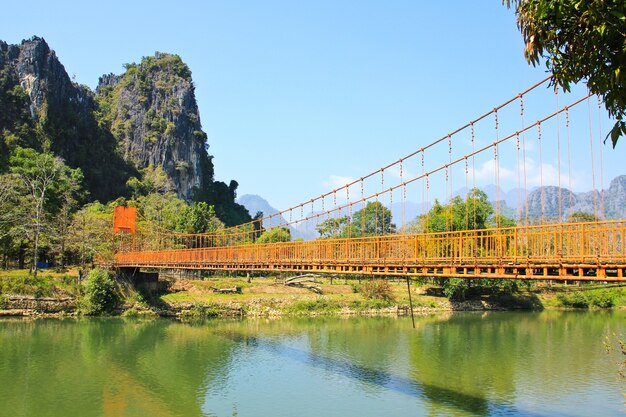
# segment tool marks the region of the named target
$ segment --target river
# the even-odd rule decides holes
[[[416,318],[416,330],[408,318],[320,318],[228,321],[220,320],[187,324],[169,320],[80,319],[0,320],[0,416],[328,416],[591,416],[624,415],[625,383],[618,378],[620,356],[607,353],[603,346],[605,335],[626,334],[626,311],[592,312],[507,312],[438,314]]]

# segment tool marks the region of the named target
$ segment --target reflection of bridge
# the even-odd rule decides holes
[[[591,99],[587,96],[560,107],[556,93],[556,111],[535,115],[524,104],[532,99],[544,81],[450,134],[385,167],[336,189],[279,213],[250,223],[205,234],[184,234],[166,231],[145,222],[135,223],[135,209],[117,208],[114,231],[118,232],[115,265],[119,267],[256,271],[310,271],[339,274],[357,274],[386,276],[399,275],[471,278],[555,279],[626,281],[626,220],[606,220],[604,192],[593,192],[593,212],[585,217],[586,222],[575,222],[572,188],[572,155],[589,161],[591,182],[595,190],[596,176],[603,182],[601,129],[594,142]],[[487,222],[478,211],[476,194],[470,191],[486,171],[496,186],[494,213]],[[508,227],[502,215],[504,207],[499,191],[500,182],[517,180],[518,192],[514,217],[518,226]],[[412,224],[406,218],[407,195],[421,197],[423,212]],[[319,230],[322,225],[330,238],[290,241],[288,232]],[[401,231],[397,234],[391,224],[391,207],[401,214]],[[431,211],[430,199],[438,199],[446,203]],[[534,206],[527,190],[536,185]],[[453,191],[453,184],[464,186],[464,195]],[[599,174],[594,166],[594,149],[599,158]],[[557,185],[551,195],[545,185]],[[285,233],[269,233],[276,228],[284,229]],[[526,126],[529,115],[536,121]],[[536,107],[546,98],[540,97]],[[543,182],[552,174],[552,181]],[[502,126],[510,126],[506,133]]]

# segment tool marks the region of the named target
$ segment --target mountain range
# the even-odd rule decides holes
[[[570,212],[574,213],[579,212],[591,214],[597,214],[601,219],[604,205],[604,218],[609,219],[626,219],[626,175],[621,175],[612,180],[607,189],[574,193],[567,189],[553,186],[538,187],[526,194],[527,209],[529,219],[534,220],[542,217],[552,219],[560,218],[566,220]],[[500,196],[500,212],[510,218],[525,217],[526,209],[526,204],[518,205],[518,201],[523,200],[525,193],[518,189],[506,191],[499,189],[494,185],[490,185],[483,188],[491,204],[495,206],[496,197]],[[422,203],[407,201],[403,202],[394,202],[391,207],[393,221],[399,228],[429,210],[433,204],[429,202]],[[264,216],[278,214],[279,210],[271,206],[268,201],[257,195],[243,195],[236,201],[248,209],[250,213],[263,212]],[[292,236],[307,239],[318,237],[315,227],[320,220],[313,219],[308,222],[301,222],[293,226]],[[453,195],[464,197],[468,191],[464,188],[456,191]],[[276,215],[276,222],[286,223],[284,217]],[[309,217],[320,212],[304,214]],[[360,207],[353,207],[354,212]]]

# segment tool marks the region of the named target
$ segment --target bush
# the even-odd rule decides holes
[[[610,308],[616,305],[615,299],[615,295],[608,291],[604,290],[605,291],[599,291],[589,292],[587,295],[588,305],[599,308]]]
[[[4,277],[0,279],[0,294],[31,295],[37,298],[42,297],[51,297],[54,293],[54,287],[51,278],[42,276],[35,277],[27,274]]]
[[[557,295],[557,299],[561,306],[565,307],[582,308],[588,308],[589,304],[587,299],[583,293],[578,291],[567,294],[568,293],[561,293]]]
[[[116,283],[109,272],[100,268],[96,268],[89,273],[85,283],[84,295],[82,301],[81,309],[84,314],[91,315],[96,315],[111,312],[119,302],[120,298],[117,291]]]
[[[350,307],[357,311],[378,310],[392,306],[392,301],[388,299],[370,299],[368,300],[354,300],[350,305]]]
[[[367,281],[361,286],[361,294],[365,297],[369,299],[375,299],[391,301],[394,297],[393,296],[391,287],[387,281],[380,279],[377,280]]]
[[[512,295],[518,293],[521,285],[529,289],[531,284],[525,281],[521,281],[510,279],[471,279],[449,278],[440,278],[437,282],[441,285],[444,296],[451,300],[463,301],[467,298],[474,298],[483,295],[497,296],[501,297],[507,295]]]
[[[181,319],[186,320],[199,320],[211,318],[215,318],[220,316],[220,310],[217,306],[209,304],[195,304],[190,310],[181,312]]]
[[[331,315],[336,313],[340,309],[340,305],[335,301],[330,300],[323,296],[313,300],[299,300],[289,305],[285,308],[285,312],[290,315],[306,315],[310,313],[325,314]]]
[[[606,290],[600,290],[594,291],[585,292],[577,291],[567,294],[562,293],[557,295],[557,299],[560,305],[564,307],[583,308],[610,308],[616,305],[616,295],[610,291]]]
[[[448,278],[442,280],[441,284],[445,297],[451,300],[456,300],[460,301],[465,300],[466,294],[469,288],[469,284],[466,279],[452,278]]]

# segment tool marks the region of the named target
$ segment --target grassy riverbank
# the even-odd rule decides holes
[[[202,279],[195,279],[162,275],[161,281],[165,281],[167,289],[157,292],[138,291],[125,284],[119,284],[116,291],[118,303],[112,314],[135,315],[163,315],[189,317],[222,316],[300,316],[366,314],[409,314],[409,300],[406,281],[399,279],[388,279],[382,289],[371,286],[372,280],[316,278],[312,289],[285,285],[284,280],[274,276],[252,278],[215,276]],[[478,296],[462,301],[452,301],[443,296],[441,288],[433,284],[419,285],[412,281],[411,293],[414,310],[418,312],[468,310],[511,309],[626,308],[626,287],[614,284],[549,284],[544,282],[533,283],[513,293],[500,293]],[[56,298],[69,305],[67,314],[80,314],[84,304],[85,284],[79,282],[76,268],[62,272],[42,271],[36,279],[25,270],[0,271],[0,309],[8,315],[11,309],[27,310],[40,308],[35,300],[44,299],[49,303]],[[219,290],[237,289],[234,293],[220,293]],[[24,298],[32,301],[24,306]]]

